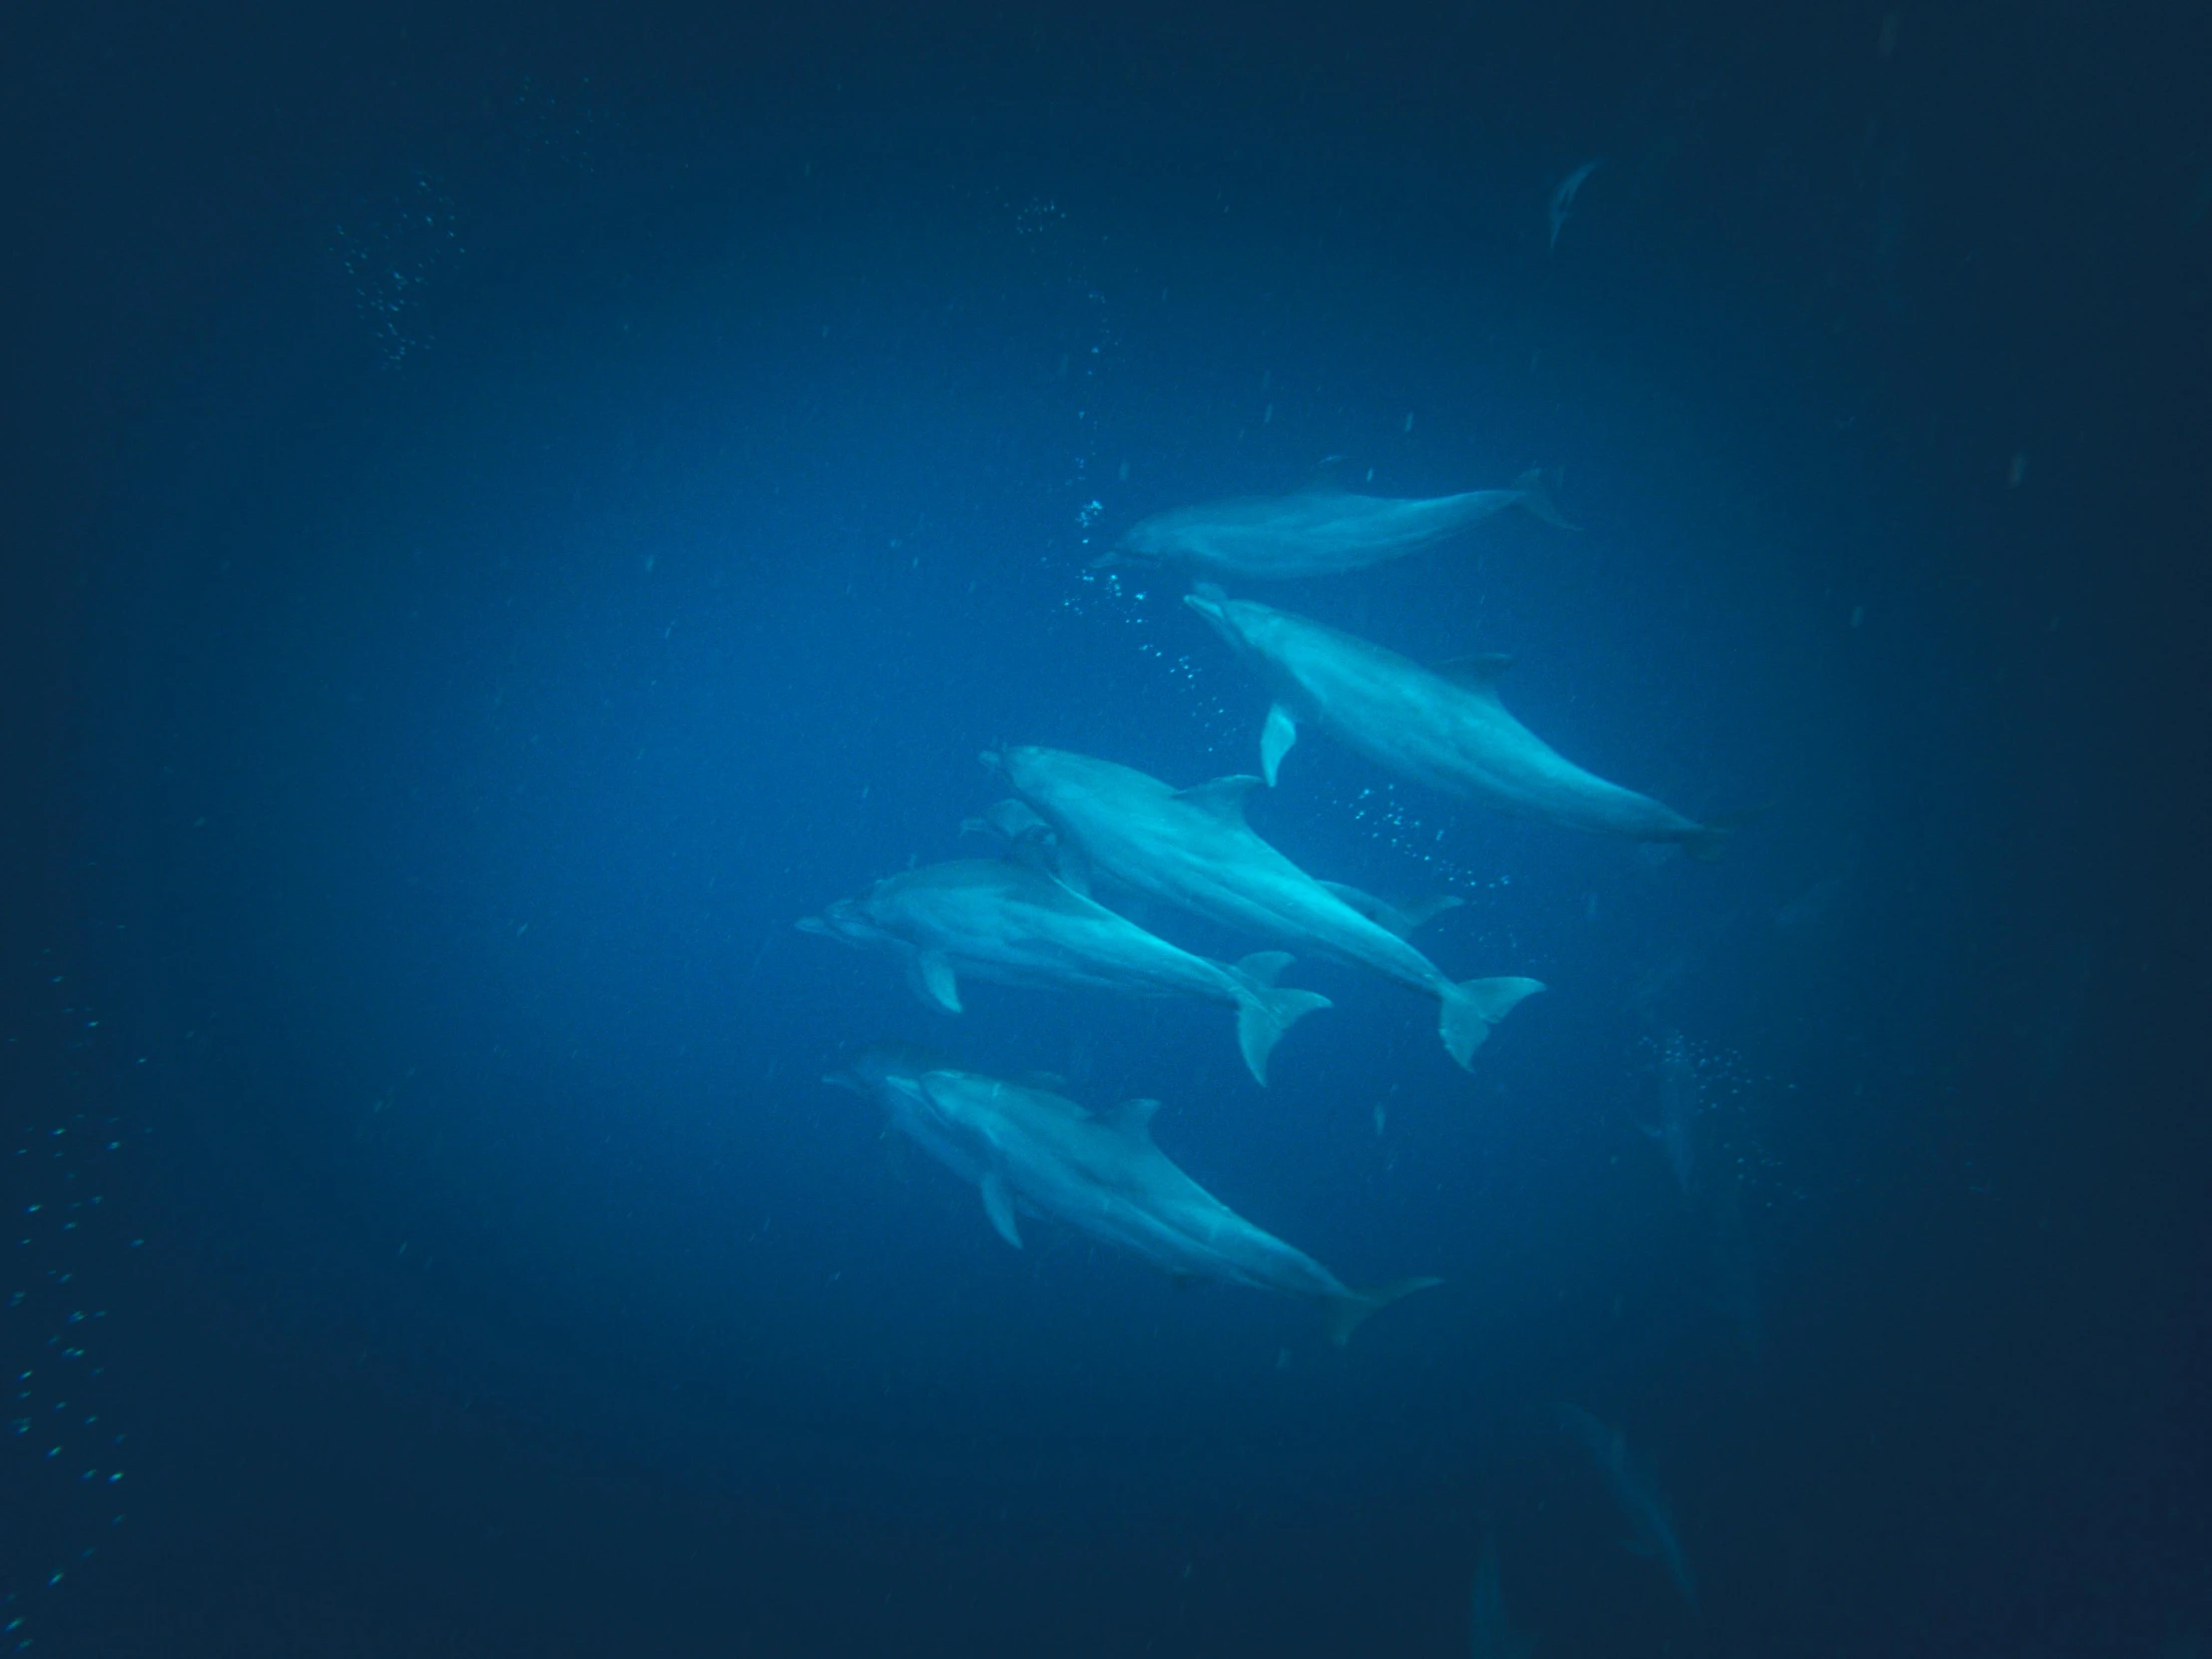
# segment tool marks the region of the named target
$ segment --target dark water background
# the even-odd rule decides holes
[[[827,12],[802,23],[667,9],[60,9],[0,25],[7,224],[4,1093],[12,1435],[0,1436],[8,1639],[60,1654],[1461,1654],[1480,1537],[1498,1540],[1508,1605],[1549,1654],[2199,1653],[2212,1622],[2204,1216],[2206,384],[2212,141],[2200,10],[1882,6]],[[1556,467],[1574,535],[1521,519],[1389,567],[1266,595],[1427,659],[1509,650],[1511,706],[1574,758],[1696,814],[1774,804],[1713,868],[1441,805],[1310,737],[1255,821],[1307,866],[1391,893],[1464,892],[1423,941],[1447,971],[1544,978],[1463,1076],[1438,1050],[1430,1005],[1343,967],[1299,964],[1339,1005],[1287,1039],[1268,1092],[1242,1075],[1221,1009],[974,987],[957,1022],[921,1010],[891,964],[795,933],[792,921],[909,861],[976,852],[958,826],[996,798],[976,752],[1026,741],[1102,753],[1183,784],[1253,766],[1264,698],[1160,576],[1086,574],[1089,556],[1146,511],[1303,483],[1333,454],[1389,494],[1433,494]],[[1228,1202],[1361,1284],[1425,1271],[1448,1280],[1331,1351],[1299,1304],[1166,1282],[1049,1227],[1008,1252],[965,1190],[816,1080],[844,1047],[884,1035],[938,1043],[991,1070],[1054,1069],[1090,1104],[1157,1093],[1161,1144]],[[1550,1413],[1565,1398],[1621,1424],[1659,1470],[1698,1576],[1704,1619],[1686,1616]],[[1691,1193],[1644,1134],[1677,1029],[1707,1097]],[[1602,156],[1552,251],[1553,184]]]

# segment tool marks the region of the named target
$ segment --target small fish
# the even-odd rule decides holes
[[[1569,174],[1555,189],[1550,199],[1549,214],[1550,227],[1549,246],[1554,251],[1564,225],[1571,216],[1576,197],[1583,184],[1603,163],[1601,158],[1586,162]]]

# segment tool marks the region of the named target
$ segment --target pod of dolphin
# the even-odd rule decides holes
[[[1425,499],[1385,499],[1329,487],[1179,508],[1137,522],[1099,562],[1180,566],[1195,578],[1186,600],[1261,678],[1274,698],[1260,734],[1260,776],[1228,776],[1181,789],[1107,760],[1044,748],[1014,747],[982,757],[1012,792],[984,821],[1008,842],[1003,857],[934,863],[891,875],[798,926],[902,960],[916,996],[947,1015],[962,1011],[960,979],[1210,1001],[1234,1009],[1241,1057],[1261,1086],[1277,1043],[1328,997],[1276,983],[1301,948],[1354,964],[1437,1002],[1439,1039],[1462,1068],[1512,1007],[1544,985],[1526,976],[1450,979],[1408,937],[1455,896],[1403,908],[1304,871],[1251,829],[1243,808],[1252,791],[1272,788],[1303,729],[1313,729],[1393,776],[1498,812],[1715,857],[1744,817],[1699,822],[1568,762],[1506,711],[1496,687],[1510,659],[1486,655],[1430,669],[1322,623],[1226,594],[1211,578],[1269,580],[1342,574],[1400,557],[1516,508],[1565,528],[1537,473],[1511,487]],[[1248,1285],[1318,1302],[1338,1347],[1372,1313],[1438,1280],[1418,1276],[1363,1292],[1230,1210],[1170,1161],[1150,1138],[1156,1100],[1130,1100],[1095,1115],[1044,1086],[991,1077],[927,1050],[877,1042],[826,1080],[876,1100],[891,1126],[979,1191],[991,1227],[1021,1249],[1020,1215],[1055,1218],[1175,1275]],[[1233,963],[1196,955],[1149,931],[1093,894],[1138,893],[1267,945]]]

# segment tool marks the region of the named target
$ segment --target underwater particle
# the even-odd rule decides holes
[[[2023,451],[2014,453],[2009,460],[2006,478],[2007,487],[2016,489],[2022,485],[2026,476],[2028,459],[2027,454]]]
[[[394,367],[430,342],[416,312],[421,290],[437,269],[462,254],[453,203],[426,173],[416,172],[408,185],[381,201],[363,201],[351,224],[333,228],[332,251],[353,287],[357,309],[367,322],[385,367]]]

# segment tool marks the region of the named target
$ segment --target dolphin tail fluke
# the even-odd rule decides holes
[[[1556,506],[1542,470],[1533,468],[1524,472],[1516,479],[1513,487],[1518,492],[1521,506],[1539,520],[1564,530],[1575,530],[1580,527],[1566,519]]]
[[[1685,835],[1682,843],[1689,856],[1703,862],[1717,862],[1722,855],[1729,841],[1736,832],[1760,817],[1768,808],[1764,805],[1739,812],[1713,817]]]
[[[1266,1086],[1268,1057],[1286,1032],[1305,1014],[1332,1006],[1330,999],[1318,993],[1294,988],[1276,988],[1271,981],[1291,959],[1285,952],[1259,952],[1238,963],[1239,988],[1237,1033],[1241,1052],[1256,1081]]]
[[[1545,988],[1542,982],[1531,978],[1511,976],[1469,980],[1440,988],[1442,1040],[1454,1061],[1463,1067],[1471,1067],[1471,1055],[1487,1038],[1490,1028],[1503,1019],[1520,1000]]]
[[[1325,1306],[1325,1330],[1332,1346],[1343,1349],[1361,1325],[1375,1313],[1416,1292],[1442,1284],[1436,1277],[1417,1276],[1399,1280],[1372,1290],[1350,1292],[1345,1295],[1328,1299]]]

